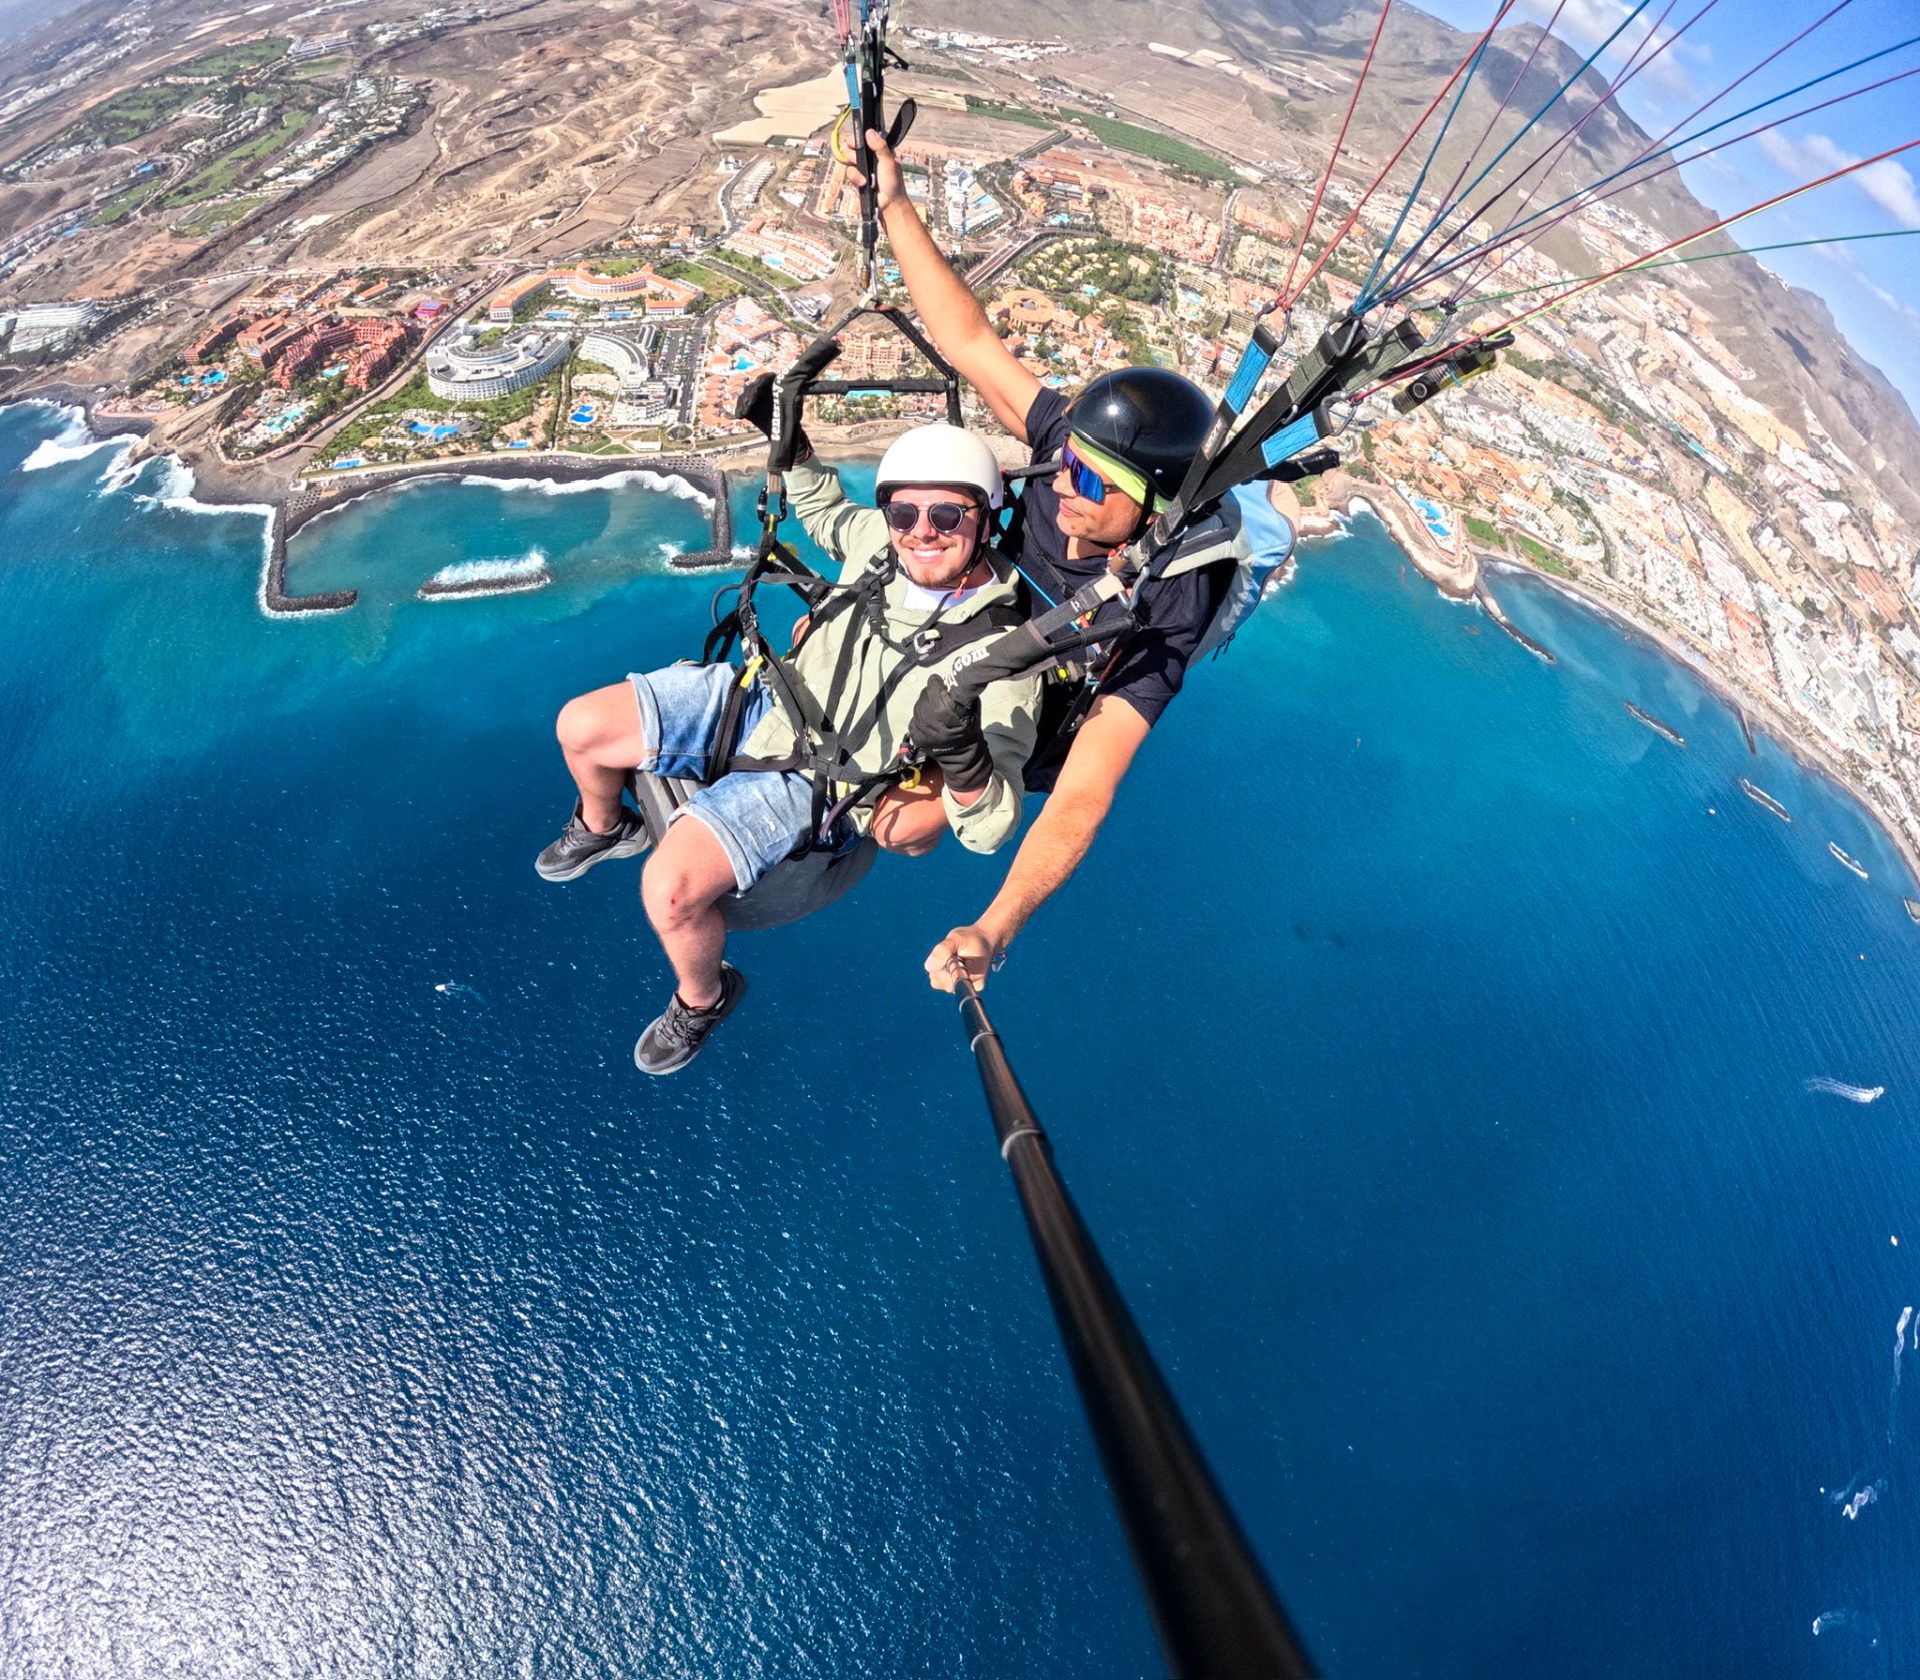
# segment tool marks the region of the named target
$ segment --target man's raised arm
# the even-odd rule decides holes
[[[1041,388],[1039,380],[1006,347],[992,327],[978,299],[942,254],[906,193],[901,167],[883,135],[868,129],[867,138],[874,151],[880,218],[909,296],[932,341],[960,375],[980,393],[1005,429],[1026,442],[1026,417]]]

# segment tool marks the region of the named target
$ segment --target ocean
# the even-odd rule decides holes
[[[990,896],[1000,866],[957,849],[880,863],[856,895],[808,924],[735,942],[752,992],[694,1067],[664,1082],[634,1072],[630,1045],[670,988],[623,863],[555,888],[530,867],[570,808],[550,720],[568,695],[697,651],[716,578],[671,574],[667,553],[703,542],[701,506],[643,483],[563,494],[436,482],[352,505],[294,539],[291,587],[363,589],[348,613],[275,621],[260,613],[261,519],[199,509],[166,462],[129,475],[67,415],[34,405],[0,413],[0,981],[0,1676],[1145,1676],[1160,1666],[952,1006],[919,973],[927,948]],[[1076,1197],[1309,1649],[1330,1676],[1900,1675],[1920,1672],[1920,1485],[1901,1380],[1920,1294],[1920,944],[1898,855],[1851,798],[1763,737],[1750,759],[1730,707],[1642,639],[1524,578],[1497,585],[1514,622],[1560,656],[1554,668],[1421,580],[1370,518],[1322,544],[1156,729],[1087,865],[1021,938],[987,1000]],[[412,590],[445,568],[537,558],[552,582],[525,594],[421,603]],[[1623,712],[1629,697],[1686,735],[1679,750]],[[1744,773],[1793,811],[1785,825],[1739,793]]]

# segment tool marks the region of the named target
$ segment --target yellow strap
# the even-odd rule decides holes
[[[850,104],[842,110],[830,133],[830,149],[835,159],[844,166],[853,166],[857,160],[843,148],[842,133],[853,114]]]
[[[739,686],[744,689],[750,686],[764,662],[764,656],[760,654],[755,654],[748,661],[743,671]]]

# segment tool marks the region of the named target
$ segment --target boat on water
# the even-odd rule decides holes
[[[1831,854],[1844,866],[1864,881],[1869,879],[1868,870],[1835,843],[1830,841],[1827,846]]]
[[[1791,823],[1792,819],[1790,812],[1774,797],[1742,776],[1739,780],[1739,786],[1747,796],[1773,813],[1783,821]]]
[[[1920,923],[1920,902],[1907,897],[1903,902],[1911,920]]]
[[[1687,743],[1684,736],[1660,719],[1649,713],[1630,700],[1625,700],[1623,704],[1630,715],[1675,745],[1685,747]]]

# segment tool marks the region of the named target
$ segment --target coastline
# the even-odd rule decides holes
[[[51,382],[0,401],[0,407],[35,403],[58,410],[78,409],[91,436],[136,438],[128,465],[169,456],[193,477],[192,502],[204,508],[261,513],[267,520],[259,601],[263,615],[285,617],[346,610],[358,601],[353,589],[297,597],[286,592],[287,542],[303,526],[354,501],[418,480],[467,478],[578,483],[630,474],[679,477],[712,502],[713,542],[708,549],[674,557],[673,568],[692,571],[736,566],[727,472],[758,463],[758,452],[743,446],[701,455],[586,457],[555,451],[504,459],[495,454],[342,471],[318,483],[287,483],[281,476],[220,463],[205,484],[200,468],[174,450],[149,447],[152,423],[135,417],[98,415],[96,389]],[[1451,549],[1440,544],[1395,489],[1337,469],[1317,479],[1314,505],[1304,507],[1290,485],[1272,485],[1271,498],[1304,540],[1337,538],[1358,510],[1373,514],[1420,575],[1451,599],[1477,602],[1513,639],[1550,664],[1555,656],[1513,627],[1487,584],[1488,573],[1531,577],[1656,646],[1688,669],[1745,720],[1749,713],[1797,762],[1834,782],[1865,810],[1890,841],[1908,870],[1913,891],[1920,894],[1920,835],[1910,835],[1832,752],[1802,735],[1795,721],[1764,695],[1745,690],[1709,666],[1685,640],[1636,618],[1626,607],[1586,584],[1467,547],[1458,531]],[[864,440],[835,436],[820,449],[828,459],[862,457]]]
[[[1920,894],[1920,835],[1910,834],[1845,764],[1823,746],[1806,738],[1797,723],[1768,697],[1744,689],[1707,664],[1687,642],[1634,616],[1628,609],[1592,587],[1504,557],[1480,553],[1461,544],[1452,553],[1435,542],[1391,488],[1336,470],[1317,480],[1315,506],[1305,509],[1284,485],[1301,538],[1337,538],[1356,507],[1372,514],[1423,577],[1451,599],[1477,600],[1501,628],[1537,656],[1552,664],[1555,656],[1512,626],[1489,586],[1488,574],[1532,578],[1650,643],[1698,678],[1750,728],[1753,721],[1800,764],[1839,786],[1882,831],[1904,863],[1910,878],[1902,895]]]
[[[1605,617],[1630,634],[1643,639],[1686,668],[1737,714],[1754,713],[1758,726],[1802,766],[1835,783],[1870,815],[1901,857],[1910,875],[1906,897],[1920,892],[1920,837],[1911,836],[1858,782],[1855,775],[1830,751],[1805,737],[1781,709],[1764,696],[1741,689],[1711,668],[1680,638],[1638,620],[1596,590],[1508,559],[1487,557],[1484,567],[1490,572],[1534,579],[1569,599]]]

